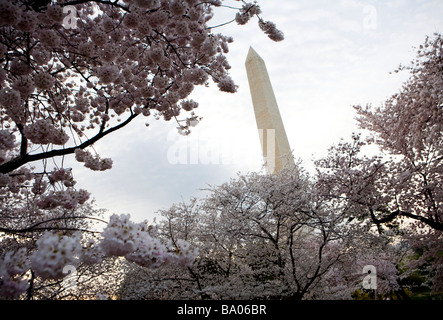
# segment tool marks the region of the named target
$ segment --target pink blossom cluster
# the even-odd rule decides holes
[[[284,38],[284,34],[276,27],[275,23],[274,23],[270,21],[264,21],[260,20],[259,22],[259,26],[269,38],[275,41],[282,41]]]
[[[29,76],[23,76],[17,79],[16,79],[12,85],[12,88],[20,93],[21,98],[24,99],[33,93],[36,87],[33,79]]]
[[[261,10],[259,6],[255,3],[247,3],[243,5],[241,10],[237,13],[235,19],[238,24],[243,25],[247,23],[253,16],[261,14]]]
[[[22,14],[20,18],[21,18],[19,23],[17,25],[17,29],[18,29],[24,32],[30,32],[34,31],[38,24],[38,21],[36,16],[31,12],[27,11]]]
[[[28,281],[22,276],[29,268],[29,264],[27,256],[26,248],[21,248],[14,252],[10,251],[6,253],[4,257],[0,259],[0,296],[11,297],[13,298],[18,296],[27,290],[28,286]]]
[[[0,185],[1,187],[5,187],[9,185],[11,181],[12,180],[10,176],[6,174],[0,174]]]
[[[190,243],[184,240],[180,239],[178,239],[175,244],[176,244],[176,251],[175,255],[173,255],[175,262],[181,265],[185,266],[189,266],[193,264],[198,255],[198,248],[194,247],[191,246]]]
[[[144,232],[139,240],[136,250],[132,252],[125,255],[125,258],[129,261],[136,263],[141,266],[146,267],[156,268],[161,266],[167,262],[170,254],[167,250],[166,246],[158,239],[152,237],[148,233]]]
[[[0,130],[0,149],[5,150],[9,150],[14,148],[16,141],[16,136],[7,130]]]
[[[48,63],[52,56],[50,49],[42,47],[37,47],[34,51],[33,49],[32,56],[33,60],[39,65],[44,65]]]
[[[102,233],[103,239],[100,244],[101,248],[105,255],[110,256],[123,256],[136,250],[139,241],[138,236],[138,228],[137,224],[131,221],[129,215],[120,215],[112,214],[108,224]]]
[[[62,7],[58,6],[48,6],[46,10],[45,19],[47,19],[49,23],[50,21],[60,24],[66,16],[66,15],[63,11]]]
[[[94,156],[88,151],[83,150],[79,149],[75,149],[75,157],[78,162],[83,162],[85,166],[86,167],[92,170],[97,171],[104,171],[112,168],[113,161],[109,158],[101,159],[98,155]]]
[[[61,43],[61,41],[60,37],[55,30],[49,29],[42,29],[38,32],[38,36],[43,47],[44,48],[50,49],[59,47]]]
[[[97,70],[97,75],[104,84],[107,84],[112,82],[117,79],[120,74],[120,71],[118,67],[114,65],[104,65]]]
[[[190,111],[198,107],[198,103],[192,100],[185,100],[187,101],[183,101],[181,106],[182,106],[183,109],[187,111]]]
[[[21,19],[21,16],[22,12],[19,8],[17,4],[13,2],[2,1],[1,3],[0,1],[0,17],[2,22],[6,24],[15,25],[19,23]]]
[[[23,130],[25,136],[34,143],[39,144],[48,144],[63,145],[69,140],[69,136],[61,129],[57,129],[49,119],[40,119],[30,124]]]
[[[86,243],[85,244],[82,248],[81,254],[80,258],[83,264],[90,265],[96,264],[101,262],[104,254],[100,247],[100,244],[98,243],[93,239],[87,239]]]
[[[26,63],[24,59],[19,59],[21,58],[15,57],[11,62],[10,68],[11,72],[20,76],[25,76],[29,74],[32,70],[28,64]]]
[[[41,209],[47,209],[45,210],[53,209],[57,207],[62,207],[66,209],[72,209],[80,205],[85,203],[90,197],[90,193],[83,189],[77,190],[71,188],[67,188],[69,189],[58,191],[51,191],[47,194],[42,196],[36,203],[37,207]]]
[[[81,249],[79,241],[81,236],[77,234],[71,237],[49,232],[46,232],[42,237],[37,240],[37,250],[31,255],[30,259],[32,268],[36,275],[41,277],[43,279],[60,279],[67,275],[63,273],[63,268],[68,265],[76,266],[78,262],[78,255]]]
[[[20,93],[16,90],[3,88],[0,92],[0,103],[3,107],[7,109],[11,107],[15,107],[20,105],[21,103]]]
[[[21,108],[22,99],[19,91],[12,89],[4,88],[0,90],[0,104],[1,110],[2,115],[6,116],[6,119],[11,120],[16,123],[23,123],[25,118],[25,114],[23,108]]]
[[[39,88],[37,89],[46,90],[51,89],[54,84],[54,81],[53,76],[46,72],[40,72],[34,76],[34,81],[35,87]]]
[[[72,187],[75,185],[75,181],[73,180],[72,173],[71,171],[64,168],[60,168],[62,169],[56,169],[48,175],[48,179],[50,183],[52,185],[58,182],[62,182],[66,187]]]
[[[120,215],[112,214],[108,224],[101,234],[102,238],[98,241],[87,237],[83,246],[81,233],[77,232],[70,236],[62,233],[47,232],[36,241],[36,249],[29,257],[25,248],[21,248],[16,252],[8,251],[3,258],[0,258],[0,296],[15,297],[26,291],[29,284],[22,276],[31,267],[35,274],[43,279],[60,279],[66,276],[63,270],[67,265],[77,266],[80,262],[89,265],[99,263],[104,257],[123,256],[129,261],[144,267],[155,268],[172,263],[183,266],[190,266],[196,258],[198,252],[196,248],[192,248],[189,243],[183,240],[178,240],[173,248],[169,248],[158,238],[152,232],[152,227],[148,226],[147,222],[135,223],[130,220],[130,215]]]
[[[154,268],[159,267],[167,263],[174,263],[186,266],[193,263],[198,253],[197,248],[191,248],[190,244],[183,240],[177,240],[175,248],[170,249],[157,238],[153,237],[147,228],[145,222],[137,224],[131,221],[129,215],[114,215],[110,216],[110,222],[102,233],[103,239],[100,243],[100,247],[106,256],[124,256],[127,260],[138,264],[141,266]]]
[[[41,177],[36,179],[35,179],[33,183],[30,191],[36,195],[43,195],[47,189],[49,183]]]
[[[398,262],[394,253],[380,250],[379,252],[370,254],[362,255],[356,263],[358,273],[362,273],[363,268],[366,266],[374,266],[376,271],[376,288],[379,293],[388,293],[399,289],[399,272],[397,268]]]
[[[219,79],[217,84],[220,90],[226,92],[231,92],[233,93],[237,91],[237,87],[231,77],[224,77],[220,79]]]
[[[3,196],[8,191],[12,193],[16,196],[20,194],[22,190],[22,186],[27,184],[34,179],[34,176],[28,168],[21,168],[17,170],[12,174],[0,174],[0,191]]]

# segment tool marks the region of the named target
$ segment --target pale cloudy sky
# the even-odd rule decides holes
[[[99,207],[109,209],[109,213],[130,213],[135,221],[152,220],[157,210],[167,208],[174,203],[202,194],[202,188],[223,183],[236,176],[237,172],[260,171],[262,162],[259,137],[257,131],[244,63],[250,45],[265,60],[294,156],[301,158],[309,169],[313,160],[324,155],[329,147],[341,138],[347,139],[356,130],[353,105],[370,103],[377,106],[399,89],[407,75],[389,74],[401,63],[406,64],[416,55],[413,46],[419,46],[427,35],[443,31],[443,0],[394,0],[390,1],[362,0],[258,0],[263,12],[262,19],[274,21],[285,34],[285,41],[277,43],[270,40],[258,29],[256,18],[246,26],[228,25],[214,30],[234,37],[235,41],[230,47],[228,58],[232,66],[231,75],[239,87],[238,94],[219,93],[215,85],[195,90],[191,97],[200,103],[197,114],[204,118],[188,138],[177,134],[176,123],[151,120],[149,129],[144,125],[147,119],[140,119],[96,144],[95,148],[102,157],[111,157],[114,161],[113,169],[105,172],[93,172],[76,164],[71,157],[64,162],[73,167],[78,187],[87,189],[96,200]],[[217,25],[233,18],[235,11],[226,9],[219,12],[209,25]],[[237,6],[236,1],[224,1]]]

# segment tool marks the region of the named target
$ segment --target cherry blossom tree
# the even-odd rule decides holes
[[[166,239],[185,239],[200,251],[195,262],[187,267],[187,274],[173,265],[154,272],[135,266],[122,283],[121,292],[122,298],[148,299],[152,298],[181,299],[351,299],[354,292],[362,287],[364,266],[375,265],[378,271],[378,288],[379,293],[401,292],[398,282],[399,276],[397,269],[399,250],[388,243],[387,239],[372,232],[370,223],[348,225],[346,217],[325,198],[319,197],[312,179],[298,167],[284,169],[279,174],[265,175],[254,173],[243,175],[219,186],[210,187],[208,195],[201,199],[192,199],[187,203],[176,204],[167,210],[161,211],[163,218],[159,226],[159,234]]]
[[[331,148],[328,156],[316,162],[319,168],[318,185],[323,195],[343,208],[343,212],[351,220],[369,220],[376,226],[380,234],[388,234],[407,242],[412,249],[423,251],[420,258],[409,261],[409,274],[416,267],[425,263],[429,265],[429,273],[432,279],[429,285],[437,293],[442,287],[442,272],[443,190],[443,135],[443,46],[441,34],[437,34],[432,38],[428,37],[418,50],[416,59],[408,66],[400,66],[396,72],[410,71],[410,77],[400,90],[379,107],[365,106],[356,106],[360,126],[368,135],[368,139],[362,139],[360,134],[355,134],[350,143],[343,142]],[[378,155],[373,157],[365,156],[362,149],[367,145],[376,146],[381,150]]]
[[[272,22],[263,21],[259,4],[241,1],[236,9],[219,0],[204,1],[192,0],[123,0],[119,1],[95,0],[0,0],[0,227],[2,247],[13,240],[18,246],[15,250],[5,250],[0,257],[0,294],[7,297],[18,297],[27,290],[29,299],[35,279],[58,280],[64,276],[62,268],[67,265],[98,263],[102,257],[124,256],[128,260],[146,266],[157,267],[170,263],[189,264],[196,256],[186,241],[178,239],[168,245],[153,236],[147,223],[134,224],[127,215],[113,215],[96,241],[85,237],[95,217],[80,211],[91,196],[86,190],[76,188],[73,172],[64,166],[63,158],[70,155],[92,171],[103,171],[112,168],[112,160],[98,155],[94,149],[94,143],[128,125],[137,117],[142,117],[176,121],[180,134],[189,134],[198,117],[195,113],[198,103],[189,97],[195,87],[214,82],[221,91],[232,93],[238,88],[228,74],[230,67],[226,57],[228,45],[233,39],[213,31],[210,21],[218,7],[227,6],[237,11],[232,22],[242,25],[254,17],[258,18],[260,29],[273,40],[280,41],[284,37]]]

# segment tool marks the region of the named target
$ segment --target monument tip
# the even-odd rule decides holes
[[[247,62],[252,59],[256,59],[263,60],[258,53],[254,50],[252,46],[250,46],[249,49],[246,61]]]

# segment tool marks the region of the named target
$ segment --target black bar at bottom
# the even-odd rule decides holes
[[[267,319],[304,319],[312,317],[316,319],[320,317],[339,317],[339,319],[356,319],[370,317],[376,320],[394,315],[396,319],[409,318],[420,315],[420,318],[430,317],[441,313],[443,301],[266,301],[260,300],[240,301],[161,301],[0,301],[0,308],[3,315],[8,315],[12,311],[11,315],[18,316],[22,319],[28,316],[54,316],[58,318],[67,317],[71,318],[98,317],[103,320],[107,316],[117,320],[129,320],[128,317],[135,317],[139,320],[148,320],[157,316],[156,320],[189,319],[254,319],[258,320]]]

